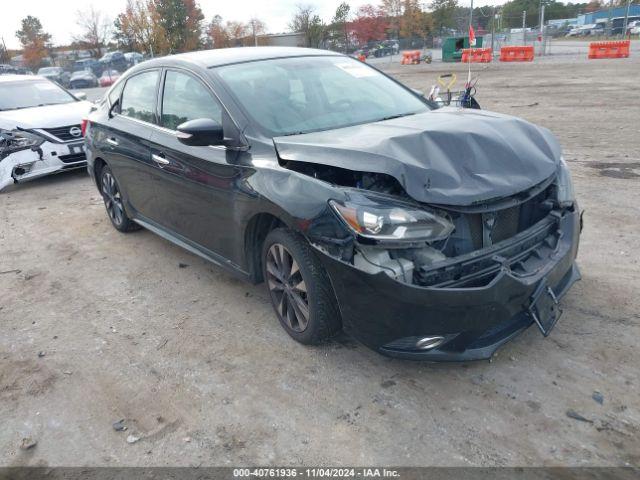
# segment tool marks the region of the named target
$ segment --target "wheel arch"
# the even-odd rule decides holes
[[[100,175],[102,170],[107,164],[105,160],[100,157],[96,157],[93,163],[93,170],[95,181],[97,187],[99,192],[102,193],[102,188],[100,179]]]
[[[282,227],[288,227],[286,222],[272,213],[266,212],[262,212],[253,215],[248,222],[244,232],[244,252],[250,280],[254,283],[260,283],[264,280],[262,270],[262,247],[267,236],[272,230]]]

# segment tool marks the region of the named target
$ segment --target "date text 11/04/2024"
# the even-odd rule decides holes
[[[324,478],[392,478],[401,476],[397,470],[382,468],[281,468],[245,468],[241,469],[233,469],[233,478],[244,477],[272,478],[293,477]]]

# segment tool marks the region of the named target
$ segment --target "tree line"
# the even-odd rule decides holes
[[[106,48],[117,48],[127,51],[135,51],[154,56],[184,52],[207,48],[223,48],[264,43],[260,38],[268,29],[260,18],[253,18],[248,22],[225,20],[217,14],[207,23],[197,0],[127,0],[125,9],[112,20],[102,12],[92,7],[77,13],[76,21],[78,34],[73,37],[72,48],[88,50],[94,58],[100,57]],[[459,0],[432,0],[427,4],[414,0],[380,0],[378,4],[367,4],[354,9],[346,2],[339,3],[331,19],[323,19],[312,5],[297,5],[288,25],[290,31],[302,34],[306,46],[346,51],[351,47],[385,39],[411,38],[448,35],[453,31],[466,31],[470,13],[469,8],[460,6]],[[554,0],[511,0],[498,7],[483,6],[474,8],[473,15],[474,28],[490,30],[495,19],[494,13],[499,13],[502,28],[520,27],[522,23],[522,12],[527,11],[527,26],[537,26],[540,5],[545,5],[545,19],[573,18],[579,14],[613,6],[626,5],[626,0],[614,0],[605,4],[603,0],[592,0],[582,3],[564,3]],[[42,65],[45,58],[54,56],[55,50],[51,44],[51,35],[45,31],[39,19],[30,15],[21,20],[21,29],[15,33],[21,43],[24,65],[34,70]],[[0,45],[0,61],[8,61],[8,52]]]

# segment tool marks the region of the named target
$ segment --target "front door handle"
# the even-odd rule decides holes
[[[161,165],[166,165],[170,164],[170,161],[163,156],[155,154],[152,154],[152,159],[157,163]]]
[[[119,143],[116,138],[112,137],[110,137],[106,139],[106,141],[107,143],[113,146],[118,146],[119,144]]]

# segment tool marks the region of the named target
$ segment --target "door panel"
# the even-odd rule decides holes
[[[107,126],[103,127],[102,144],[100,149],[106,154],[108,162],[120,186],[127,203],[136,211],[146,216],[152,215],[155,207],[155,185],[153,181],[153,171],[156,167],[151,158],[150,142],[151,128],[116,115],[108,121]]]
[[[158,176],[156,204],[160,215],[154,220],[161,225],[183,236],[208,250],[231,259],[234,251],[232,229],[227,227],[234,221],[234,192],[241,177],[242,171],[231,163],[238,153],[221,148],[211,147],[188,147],[179,142],[173,133],[157,131],[152,134],[151,147],[152,154],[164,160],[157,165],[161,172]]]
[[[199,118],[207,118],[224,125],[223,109],[210,88],[193,75],[183,70],[168,69],[164,76],[160,106],[160,128],[156,129],[151,138],[151,152],[160,173],[157,185],[157,205],[162,213],[156,220],[159,224],[183,236],[208,250],[228,258],[232,257],[233,248],[232,229],[227,227],[234,221],[234,192],[242,172],[240,168],[232,164],[238,153],[221,146],[203,146],[193,147],[182,144],[175,135],[179,124]]]
[[[119,113],[115,112],[106,122],[102,139],[103,149],[107,153],[108,161],[121,188],[128,205],[135,211],[145,216],[151,217],[155,215],[156,202],[154,175],[158,169],[152,159],[149,141],[156,122],[157,93],[160,75],[160,70],[148,70],[135,75],[128,79],[119,98]]]

